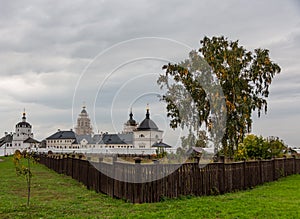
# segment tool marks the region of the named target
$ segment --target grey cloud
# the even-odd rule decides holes
[[[241,44],[248,50],[259,47],[270,48],[272,58],[282,66],[282,74],[275,79],[271,87],[270,108],[267,118],[255,121],[255,132],[265,134],[280,134],[282,128],[290,130],[288,123],[296,120],[280,113],[293,114],[297,119],[299,106],[290,101],[297,100],[299,93],[298,85],[300,68],[298,58],[300,53],[299,28],[299,1],[239,1],[235,0],[225,1],[153,1],[87,1],[80,0],[72,1],[28,1],[0,1],[0,57],[2,61],[0,68],[0,80],[12,85],[0,87],[0,99],[3,106],[0,110],[0,119],[5,122],[0,131],[11,130],[23,107],[28,107],[33,125],[39,132],[40,139],[59,128],[72,127],[72,109],[76,117],[84,100],[92,111],[94,106],[102,131],[110,127],[110,120],[100,116],[110,107],[111,101],[119,87],[129,79],[139,74],[156,71],[149,62],[136,63],[118,70],[115,77],[110,78],[95,106],[93,104],[97,90],[107,74],[115,67],[135,56],[162,54],[172,48],[149,43],[148,49],[140,45],[140,51],[136,47],[131,49],[123,47],[116,53],[106,54],[106,59],[102,59],[90,67],[76,91],[76,85],[85,66],[99,53],[113,45],[122,41],[138,37],[153,36],[171,38],[187,44],[196,49],[199,47],[199,40],[205,35],[224,35],[234,40],[239,39]],[[117,121],[123,123],[127,118],[128,104],[135,96],[143,91],[155,90],[156,84],[144,84],[139,80],[134,89],[124,86],[124,92],[119,94],[117,114]],[[287,138],[289,143],[300,142],[296,135],[292,135],[284,131],[282,137]],[[144,118],[141,101],[136,113],[137,118]],[[180,53],[167,56],[181,61]],[[281,129],[276,129],[276,124],[283,120]],[[72,108],[73,94],[75,94],[74,108]],[[297,123],[290,126],[299,130]],[[15,121],[5,117],[16,117]],[[266,124],[273,124],[272,129]],[[150,48],[160,48],[155,51]]]

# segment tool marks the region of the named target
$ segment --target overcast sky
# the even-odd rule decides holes
[[[156,103],[160,91],[155,83],[162,65],[170,61],[179,61],[186,57],[190,49],[199,49],[199,42],[205,35],[210,37],[223,35],[232,40],[238,40],[246,49],[251,50],[260,47],[269,49],[272,60],[278,63],[282,69],[281,74],[276,76],[271,87],[268,113],[259,118],[254,114],[253,133],[267,137],[271,135],[280,137],[291,146],[300,146],[300,23],[300,3],[296,0],[292,1],[273,0],[265,1],[251,1],[229,0],[225,1],[209,0],[181,1],[177,0],[167,1],[86,1],[82,0],[70,1],[4,1],[0,0],[0,119],[1,123],[0,132],[14,132],[15,125],[21,118],[22,110],[26,108],[28,122],[32,123],[35,136],[38,140],[42,140],[59,129],[72,129],[84,101],[93,121],[94,131],[120,132],[123,124],[127,119],[129,110],[132,106],[136,121],[140,121],[144,118],[146,103],[150,104],[152,118],[164,129],[168,126],[163,110],[165,105]]]

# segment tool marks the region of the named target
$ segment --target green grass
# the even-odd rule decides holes
[[[269,183],[250,190],[217,196],[205,197],[188,197],[172,200],[168,200],[158,203],[146,204],[135,204],[127,203],[122,200],[113,199],[105,195],[88,190],[81,184],[67,176],[60,175],[39,164],[33,166],[34,177],[32,179],[32,196],[30,209],[26,208],[26,183],[24,178],[16,176],[13,165],[12,158],[10,156],[0,163],[0,218],[231,218],[300,218],[300,175],[296,175],[281,179],[277,182]]]

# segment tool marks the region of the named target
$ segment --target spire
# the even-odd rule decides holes
[[[85,103],[82,107],[81,115],[82,114],[87,114]]]
[[[129,113],[130,120],[134,120],[133,119],[132,107],[130,110],[130,115]]]
[[[26,114],[25,109],[24,107],[23,113],[22,122],[26,122]]]
[[[147,104],[146,111],[146,119],[150,119],[149,106],[149,104]]]
[[[138,130],[154,130],[158,131],[159,130],[156,124],[150,119],[149,104],[147,104],[146,113],[146,117],[140,124],[137,129]]]
[[[124,131],[125,133],[130,132],[132,132],[132,128],[135,128],[137,125],[136,121],[133,119],[132,107],[130,110],[129,116],[129,120],[123,125],[125,125],[124,127]]]

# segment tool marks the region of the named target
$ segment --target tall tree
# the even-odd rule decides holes
[[[214,82],[215,76],[218,80],[225,98],[226,110],[226,128],[223,136],[221,140],[224,154],[232,158],[235,149],[237,149],[238,143],[242,141],[246,133],[251,132],[252,122],[251,116],[253,111],[257,111],[259,118],[262,112],[267,112],[267,98],[269,94],[269,87],[275,74],[280,73],[280,67],[270,59],[269,50],[265,49],[256,49],[252,52],[248,51],[238,44],[238,41],[230,41],[222,36],[209,38],[205,37],[200,42],[202,45],[198,52],[192,51],[189,59],[177,64],[172,64],[164,65],[165,74],[160,76],[157,83],[162,87],[166,87],[167,91],[163,98],[167,105],[168,115],[171,119],[170,126],[174,128],[179,126],[200,127],[205,124],[210,132],[211,128],[215,124],[211,122],[211,116],[218,117],[218,112],[212,111],[212,98],[208,92],[203,88],[208,83]],[[192,113],[181,113],[180,106],[187,105],[188,98],[194,103],[189,105]],[[224,112],[221,106],[218,109]],[[220,94],[214,93],[215,97]],[[192,125],[190,121],[194,121]],[[215,135],[215,133],[210,134]]]

